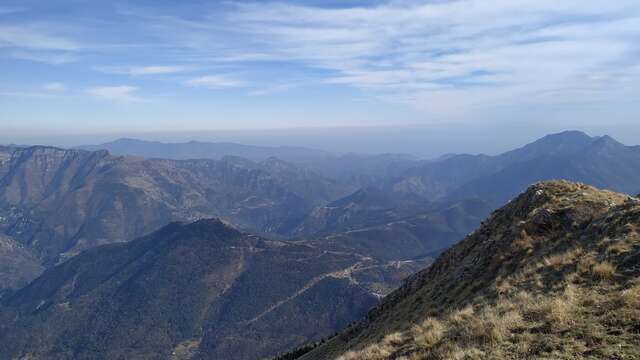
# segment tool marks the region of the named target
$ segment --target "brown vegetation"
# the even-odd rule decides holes
[[[617,194],[566,182],[551,182],[536,185],[502,209],[494,213],[483,227],[439,258],[432,267],[411,279],[403,288],[392,294],[357,327],[344,333],[303,357],[303,359],[484,359],[640,359],[640,238],[636,230],[640,228],[640,203]]]

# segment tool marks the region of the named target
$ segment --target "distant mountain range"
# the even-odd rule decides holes
[[[387,178],[389,174],[404,170],[418,163],[417,157],[406,154],[390,154],[372,155],[350,154],[338,155],[319,150],[299,147],[272,147],[247,145],[225,142],[201,142],[193,141],[182,143],[167,143],[124,138],[103,144],[81,146],[77,149],[89,151],[107,150],[114,155],[125,155],[149,158],[181,160],[206,159],[219,160],[229,156],[238,157],[258,162],[273,158],[310,169],[326,177],[332,178],[356,188],[372,184],[376,184]]]
[[[497,156],[475,155],[448,155],[432,161],[421,161],[406,155],[351,155],[336,156],[311,150],[196,143],[174,144],[151,143],[135,140],[120,140],[110,144],[124,153],[135,152],[136,148],[170,152],[172,145],[182,149],[177,158],[198,156],[191,148],[219,149],[199,154],[221,158],[178,160],[110,155],[107,151],[68,150],[49,147],[0,147],[0,259],[8,259],[0,269],[0,288],[15,288],[23,285],[42,269],[97,245],[131,240],[174,221],[192,221],[202,218],[219,217],[239,228],[273,237],[307,239],[341,239],[346,243],[365,237],[398,244],[411,238],[397,253],[418,255],[436,248],[445,248],[471,231],[490,210],[502,205],[534,181],[562,178],[633,194],[640,193],[640,147],[626,146],[609,137],[591,137],[576,130],[547,136],[523,147]],[[464,226],[449,226],[451,217],[441,216],[443,210],[458,204],[471,204],[468,200],[476,200],[475,210],[464,206],[456,221]],[[300,155],[291,162],[273,157],[279,151]],[[224,154],[241,150],[261,162]],[[416,241],[429,246],[413,248]]]
[[[231,149],[208,153],[216,158],[192,159],[187,147],[181,160],[110,154],[107,150],[62,149],[50,147],[0,147],[0,303],[0,316],[11,320],[5,329],[15,335],[0,336],[0,354],[28,356],[27,339],[41,338],[34,354],[56,354],[57,358],[73,358],[75,351],[96,351],[95,358],[160,356],[172,351],[186,359],[192,351],[224,358],[235,352],[247,359],[257,359],[330,334],[358,317],[401,284],[404,278],[429,265],[437,255],[474,231],[492,210],[508,202],[532,183],[542,180],[564,178],[632,194],[640,193],[640,147],[625,146],[608,137],[592,137],[576,131],[551,135],[502,155],[448,155],[428,162],[403,155],[333,155],[300,149],[298,157],[274,157],[274,148],[251,147],[251,159],[239,157]],[[240,287],[244,278],[261,294],[267,294],[264,302],[254,303],[248,287],[236,294],[223,291],[194,306],[200,312],[197,319],[185,313],[183,318],[163,318],[177,301],[183,306],[196,295],[209,294],[201,282]],[[156,350],[138,345],[146,340],[143,328],[118,317],[116,309],[97,310],[113,298],[119,310],[160,306],[160,313],[136,313],[137,319],[165,334],[149,333],[149,342],[158,345]],[[246,323],[248,316],[269,310],[276,305],[279,320]],[[251,307],[249,312],[227,317],[212,314],[215,300],[225,304],[215,310]],[[104,323],[101,333],[91,333],[80,326],[91,319]],[[298,279],[283,279],[278,277],[300,264],[306,267]],[[176,276],[171,284],[154,269],[156,264]],[[228,257],[216,258],[220,240]],[[243,264],[246,259],[249,268],[228,270],[231,264]],[[196,284],[186,284],[181,268],[194,279]],[[185,325],[186,318],[198,325],[196,330]],[[222,273],[235,273],[231,279],[218,274],[218,263]],[[302,331],[299,321],[315,331]],[[208,265],[197,262],[200,252]],[[261,274],[244,272],[251,267]],[[155,144],[165,152],[167,144]],[[108,351],[123,348],[123,354]],[[320,292],[320,284],[329,286]],[[122,332],[112,326],[124,326]]]
[[[300,162],[322,160],[332,155],[320,150],[297,147],[271,147],[246,145],[227,142],[203,142],[193,141],[181,143],[167,143],[126,138],[122,138],[111,142],[95,145],[81,146],[77,148],[88,151],[107,150],[114,155],[129,155],[142,157],[180,160],[195,159],[210,159],[219,160],[227,156],[236,156],[259,162],[274,157],[291,162]]]
[[[487,201],[495,207],[502,205],[534,182],[553,179],[563,179],[582,182],[599,187],[627,193],[635,193],[640,183],[640,146],[626,146],[607,136],[599,137],[591,137],[579,131],[568,131],[562,133],[550,135],[523,147],[497,156],[475,155],[460,155],[450,156],[440,161],[429,162],[411,168],[387,184],[388,188],[393,191],[418,195],[430,200],[443,199],[463,199],[473,197]]]
[[[152,158],[181,159],[220,159],[228,155],[242,157],[260,162],[272,157],[309,169],[354,191],[359,188],[373,186],[393,192],[408,193],[430,201],[476,197],[490,202],[494,207],[502,204],[536,181],[560,178],[588,183],[600,187],[628,193],[640,192],[638,177],[640,173],[640,146],[625,146],[609,136],[593,137],[578,131],[568,131],[549,135],[523,147],[495,156],[459,154],[449,154],[433,160],[421,160],[405,154],[365,155],[352,154],[336,155],[321,151],[303,148],[275,147],[263,147],[224,143],[189,142],[172,144],[129,139],[121,139],[106,144],[81,147],[87,150],[105,149],[116,155],[134,155]]]
[[[183,161],[112,156],[106,151],[67,150],[48,147],[11,148],[0,148],[0,258],[4,262],[0,269],[0,288],[22,286],[43,266],[51,266],[80,252],[98,245],[131,240],[177,220],[192,221],[202,218],[221,217],[239,227],[261,233],[284,233],[295,227],[302,218],[315,207],[347,194],[349,190],[306,169],[298,168],[273,158],[257,163],[241,158],[227,157],[221,160],[187,160]]]

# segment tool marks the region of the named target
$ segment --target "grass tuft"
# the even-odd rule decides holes
[[[614,277],[616,271],[616,267],[611,263],[606,261],[593,265],[592,270],[592,274],[595,279],[600,280],[606,280],[610,279]]]

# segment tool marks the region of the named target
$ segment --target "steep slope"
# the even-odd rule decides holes
[[[439,257],[431,267],[417,274],[398,290],[390,295],[363,320],[302,357],[306,359],[520,359],[524,358],[567,359],[584,358],[605,359],[640,358],[640,202],[636,199],[583,185],[566,182],[548,182],[534,185],[516,199],[492,215],[481,228]]]
[[[389,178],[393,178],[411,168],[420,164],[420,161],[414,156],[403,154],[386,154],[372,155],[354,154],[352,153],[339,156],[334,156],[314,161],[305,162],[304,165],[325,176],[334,179],[342,184],[349,185],[359,188],[375,186],[381,186],[387,183]]]
[[[394,208],[377,211],[372,210],[351,212],[352,209],[345,211],[344,216],[325,223],[323,229],[327,234],[311,242],[336,251],[349,251],[367,255],[376,259],[386,261],[410,260],[433,255],[447,248],[464,237],[479,226],[481,221],[490,213],[490,206],[479,200],[470,200],[454,203],[438,204],[423,210],[418,209]],[[333,233],[329,230],[336,228]],[[333,213],[337,212],[335,208]]]
[[[106,151],[91,152],[42,147],[0,149],[0,231],[26,246],[32,248],[50,264],[99,244],[130,240],[156,229],[174,220],[190,220],[214,216],[221,217],[240,227],[266,233],[284,232],[317,205],[325,203],[344,195],[343,190],[333,182],[306,170],[271,171],[272,161],[263,165],[239,158],[227,157],[221,160],[189,160],[181,161],[110,156]]]
[[[2,289],[16,289],[25,285],[40,274],[44,270],[38,257],[31,251],[13,239],[9,237],[0,234],[0,298],[2,298]]]
[[[346,231],[381,224],[427,211],[431,207],[428,202],[418,197],[410,197],[382,190],[375,187],[364,187],[344,197],[330,203],[315,208],[305,218],[291,233],[296,236],[302,236],[313,237]]]
[[[26,287],[5,299],[0,311],[0,358],[59,359],[212,359],[259,359],[308,340],[328,335],[364,314],[378,299],[350,276],[358,266],[372,265],[370,261],[354,254],[326,252],[310,246],[269,240],[239,232],[216,220],[201,220],[191,224],[173,223],[150,235],[128,243],[106,245],[89,250],[49,270]]]

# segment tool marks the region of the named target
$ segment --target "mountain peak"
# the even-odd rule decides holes
[[[550,213],[563,208],[570,208],[573,212],[572,218],[573,222],[589,220],[595,215],[608,210],[613,205],[622,203],[626,198],[625,196],[612,192],[604,190],[600,190],[586,184],[570,182],[563,180],[552,180],[537,183],[531,186],[525,191],[497,212],[510,213],[511,217],[527,216],[542,209],[546,212]]]
[[[214,233],[218,233],[235,234],[239,235],[242,234],[228,223],[218,218],[203,218],[187,224],[183,226],[187,229],[192,230],[206,231]]]
[[[609,146],[616,146],[614,147],[622,146],[626,146],[607,134],[596,139],[594,143]]]
[[[593,154],[594,153],[601,155],[617,158],[627,149],[627,147],[610,136],[606,135],[595,139],[589,148],[588,151]]]
[[[566,130],[557,133],[553,133],[546,136],[543,138],[566,138],[564,139],[571,138],[591,138],[589,135],[582,131],[576,130]]]
[[[238,241],[236,240],[243,235],[242,233],[228,224],[217,218],[203,218],[190,223],[180,222],[174,222],[167,225],[157,231],[153,234],[169,239],[175,241],[181,242],[193,239],[197,239],[215,244],[221,244]]]
[[[505,153],[497,157],[510,162],[518,162],[530,160],[541,156],[560,155],[571,155],[581,151],[593,143],[594,139],[583,132],[579,131],[571,130],[545,136],[520,148]]]
[[[529,147],[533,145],[542,146],[565,147],[582,147],[590,143],[595,139],[583,132],[575,130],[569,130],[561,132],[547,135],[524,147]]]

